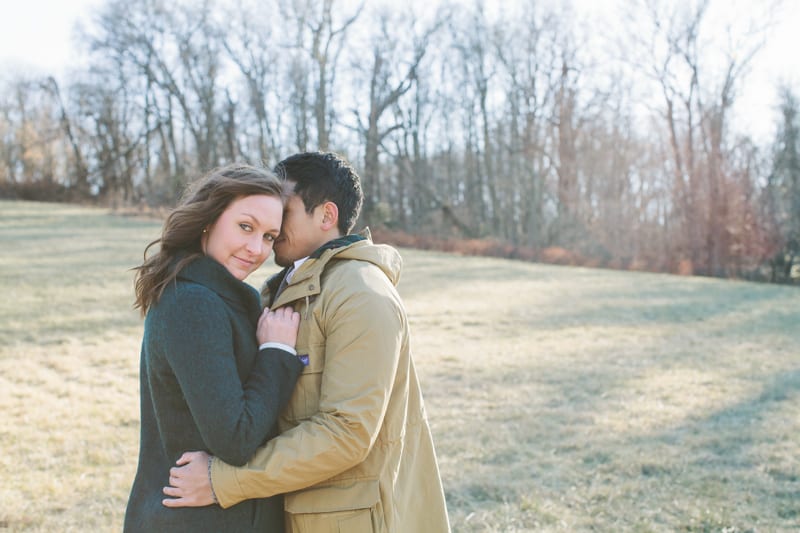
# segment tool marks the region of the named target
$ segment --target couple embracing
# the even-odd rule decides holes
[[[411,354],[407,315],[396,289],[402,263],[398,252],[389,246],[372,244],[369,234],[352,234],[363,200],[360,179],[351,166],[337,154],[314,152],[293,155],[278,164],[273,173],[243,164],[219,168],[192,185],[164,225],[158,248],[136,271],[136,304],[145,317],[140,369],[141,429],[139,464],[125,515],[125,532],[362,532],[435,533],[449,531],[445,500],[420,387]],[[261,294],[243,281],[273,253],[282,271],[265,282]]]

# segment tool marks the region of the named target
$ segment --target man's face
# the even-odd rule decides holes
[[[275,264],[284,267],[292,265],[297,260],[308,256],[320,246],[326,242],[326,237],[320,228],[321,210],[320,205],[311,213],[307,213],[301,197],[293,192],[289,197],[284,210],[283,219],[280,235],[274,244]],[[290,182],[290,190],[294,189],[294,184]]]

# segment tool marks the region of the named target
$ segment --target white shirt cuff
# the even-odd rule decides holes
[[[288,352],[293,355],[297,355],[296,350],[292,347],[288,345],[282,343],[276,342],[265,342],[259,346],[259,350],[270,348],[275,348],[283,350]]]

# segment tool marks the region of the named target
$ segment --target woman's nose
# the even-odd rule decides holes
[[[262,255],[264,246],[263,239],[259,235],[255,235],[247,240],[247,251],[255,255]]]

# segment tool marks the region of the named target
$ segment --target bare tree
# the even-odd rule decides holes
[[[258,8],[244,8],[228,14],[227,19],[233,21],[233,26],[225,33],[223,44],[231,60],[235,63],[243,77],[246,87],[247,101],[254,117],[257,143],[256,152],[260,161],[265,162],[273,161],[279,154],[279,140],[277,136],[277,130],[280,108],[279,86],[275,82],[279,75],[278,68],[280,58],[277,44],[272,41],[271,25],[262,16],[262,9],[269,10],[272,6],[263,2]],[[232,121],[234,117],[229,117],[228,122]]]
[[[558,89],[556,96],[555,131],[557,151],[556,167],[557,177],[557,217],[554,226],[554,242],[562,246],[574,246],[577,242],[580,226],[577,146],[579,131],[578,122],[576,69],[567,49],[563,50]]]
[[[313,65],[315,73],[313,92],[313,115],[316,127],[318,149],[325,150],[329,149],[332,120],[335,114],[331,104],[331,96],[339,57],[346,44],[347,31],[354,24],[361,14],[364,4],[360,4],[352,14],[344,16],[341,22],[334,20],[339,10],[335,8],[336,0],[324,0],[320,2],[312,0],[300,0],[291,2],[281,1],[281,11],[285,18],[294,23],[295,35],[293,46],[306,52]],[[292,67],[292,78],[295,82],[295,89],[300,95],[300,103],[306,106],[305,84],[307,80],[299,58],[295,56]],[[305,146],[304,134],[300,140]]]
[[[72,121],[68,115],[58,84],[53,76],[49,76],[42,83],[42,87],[47,93],[51,95],[59,109],[60,123],[67,138],[72,152],[73,160],[72,164],[73,170],[74,181],[71,185],[77,193],[83,196],[87,196],[89,192],[88,171],[83,153],[80,145],[73,131]]]
[[[3,114],[5,119],[5,158],[6,170],[9,181],[32,188],[38,188],[50,199],[58,199],[53,197],[62,186],[68,188],[71,184],[66,180],[65,163],[58,150],[63,140],[60,118],[53,99],[42,87],[42,80],[34,77],[18,76],[9,81]]]
[[[503,210],[510,219],[507,223],[507,238],[522,245],[540,247],[546,243],[548,221],[545,215],[546,184],[555,169],[548,147],[548,137],[557,89],[559,48],[557,36],[561,33],[556,15],[549,12],[540,13],[534,6],[529,6],[519,16],[497,27],[496,52],[506,79],[508,138],[506,146],[508,164],[507,184],[510,207]]]
[[[411,42],[403,42],[393,35],[392,31],[397,29],[402,21],[392,18],[388,12],[383,12],[380,16],[376,31],[371,38],[368,85],[369,89],[369,106],[365,113],[355,108],[357,127],[364,144],[365,157],[363,170],[366,190],[364,216],[368,223],[375,220],[377,206],[387,198],[387,192],[382,183],[379,160],[382,143],[393,132],[403,127],[402,120],[394,120],[387,124],[383,123],[387,112],[411,89],[415,82],[419,65],[425,56],[429,41],[433,34],[442,26],[442,19],[438,18],[423,29],[419,35],[415,34],[416,22],[413,17],[404,20],[407,32],[400,32],[411,38]]]
[[[677,7],[667,11],[654,0],[646,0],[642,5],[654,31],[639,33],[653,37],[645,46],[650,52],[648,72],[659,85],[663,99],[663,114],[669,134],[675,210],[682,228],[682,236],[675,252],[684,257],[688,272],[723,275],[729,251],[727,229],[729,219],[735,215],[729,211],[725,195],[727,180],[728,139],[727,124],[738,86],[752,58],[762,44],[759,34],[764,30],[756,26],[741,34],[728,29],[728,46],[711,47],[703,35],[703,22],[709,10],[710,0],[704,0],[688,9]],[[704,62],[704,56],[714,49],[723,54],[723,67],[717,70]]]
[[[165,105],[172,111],[173,102],[181,112],[182,125],[189,133],[194,142],[198,168],[204,170],[218,163],[217,144],[217,104],[220,53],[221,45],[211,19],[210,4],[204,3],[198,7],[178,5],[172,9],[167,8],[161,0],[149,0],[137,3],[130,3],[119,0],[111,0],[98,19],[98,34],[93,37],[92,48],[121,63],[130,64],[145,76],[149,82],[163,91],[164,99],[172,100]]]
[[[774,142],[774,158],[765,193],[766,214],[776,234],[775,250],[770,250],[771,281],[780,282],[792,281],[792,271],[796,264],[800,263],[800,103],[796,94],[785,86],[781,91],[781,121],[778,133]]]
[[[462,89],[466,97],[463,102],[466,112],[464,116],[466,137],[465,157],[466,167],[466,181],[465,185],[468,205],[471,211],[471,217],[481,229],[481,233],[491,233],[496,224],[496,197],[494,161],[494,150],[491,130],[496,119],[489,107],[489,98],[495,72],[493,62],[491,38],[492,30],[481,5],[476,3],[475,9],[465,14],[464,20],[457,20],[457,40],[454,46],[460,61]]]

